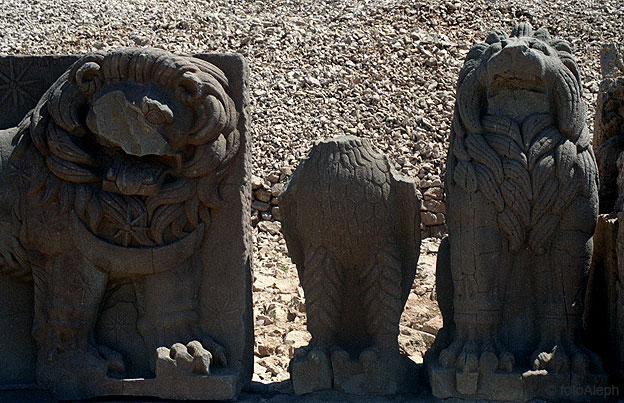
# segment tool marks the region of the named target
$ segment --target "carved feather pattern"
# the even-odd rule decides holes
[[[367,309],[367,325],[371,333],[376,334],[398,333],[397,324],[400,318],[402,310],[401,289],[402,266],[397,246],[388,242],[375,256],[372,262],[361,270],[361,287],[363,298],[363,304]]]
[[[282,212],[282,228],[291,258],[296,265],[305,294],[308,317],[308,328],[317,342],[339,343],[354,332],[367,332],[375,343],[396,342],[396,336],[403,305],[412,283],[418,256],[420,237],[419,203],[414,183],[393,171],[390,161],[371,146],[368,140],[352,137],[338,137],[318,142],[295,172],[280,197],[280,208]],[[473,166],[467,166],[475,183]]]
[[[343,285],[343,271],[338,261],[332,257],[325,248],[311,245],[306,248],[303,275],[301,279],[305,295],[308,327],[313,337],[325,340],[330,338],[337,328],[342,309]]]

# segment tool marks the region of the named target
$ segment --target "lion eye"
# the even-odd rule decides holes
[[[152,124],[155,125],[171,124],[173,121],[173,113],[169,107],[161,103],[156,100],[151,99],[145,96],[142,100],[141,108],[144,115],[147,121]]]

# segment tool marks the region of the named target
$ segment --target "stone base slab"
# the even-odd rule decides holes
[[[313,350],[307,353],[302,350],[297,350],[294,358],[290,361],[289,368],[293,389],[296,396],[313,392],[332,389],[332,380],[333,376],[330,361],[326,354],[320,350]]]
[[[151,396],[164,399],[183,400],[231,400],[235,399],[240,388],[238,384],[241,380],[238,372],[233,370],[223,369],[221,370],[216,370],[209,375],[202,375],[190,374],[184,377],[163,379],[155,378],[149,378],[125,379],[121,380],[122,396]]]
[[[468,374],[461,373],[455,368],[444,368],[438,364],[437,357],[426,364],[426,368],[433,394],[437,398],[447,398],[484,399],[504,401],[525,401],[533,399],[539,399],[565,401],[588,401],[608,399],[615,393],[605,373],[584,375],[572,373],[550,374],[546,370],[530,371],[515,370],[510,373],[497,371],[484,373],[477,372]],[[476,383],[476,392],[472,394],[465,394],[460,391],[470,389],[472,381]]]
[[[240,371],[224,368],[213,369],[210,375],[187,374],[187,376],[150,378],[128,378],[122,379],[106,378],[93,380],[93,384],[85,385],[78,392],[81,396],[73,401],[104,396],[121,396],[150,397],[175,400],[235,400],[241,387]],[[11,401],[15,400],[3,400],[7,396],[19,393],[25,396],[49,395],[50,401],[56,402],[56,398],[49,392],[35,384],[0,385],[0,402]],[[42,401],[46,399],[36,399],[22,401]]]
[[[330,358],[324,351],[317,349],[309,351],[303,349],[296,351],[295,356],[290,363],[291,380],[295,394],[299,395],[319,391],[333,389],[340,392],[355,395],[389,395],[412,392],[418,388],[419,372],[416,364],[407,357],[398,353],[390,355],[379,354],[378,350],[368,349],[361,353],[357,360],[353,360],[346,351],[337,348],[332,350]]]

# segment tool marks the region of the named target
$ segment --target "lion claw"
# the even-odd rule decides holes
[[[175,377],[188,376],[189,374],[210,375],[209,367],[212,361],[212,354],[202,346],[200,342],[196,341],[191,341],[185,346],[179,343],[174,344],[170,349],[165,347],[159,347],[157,350],[156,377]]]

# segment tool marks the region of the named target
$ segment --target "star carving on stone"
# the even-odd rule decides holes
[[[133,325],[128,315],[123,313],[116,309],[107,312],[102,319],[102,331],[111,341],[118,343],[131,337],[131,332],[133,328]]]
[[[230,324],[237,320],[241,319],[240,309],[237,308],[232,298],[228,297],[225,301],[218,301],[221,303],[210,304],[205,307],[206,311],[206,315],[212,323],[216,323],[217,326],[222,334],[226,334],[226,328],[228,328]]]
[[[96,290],[98,289],[99,285],[96,281],[92,281],[89,276],[82,273],[77,273],[74,277],[71,283],[74,289],[81,292],[81,303],[85,303],[86,298],[89,297],[91,298]]]
[[[31,86],[40,82],[40,80],[25,80],[24,77],[28,70],[28,68],[23,68],[18,74],[16,71],[13,64],[13,60],[9,57],[9,69],[7,73],[0,72],[0,104],[3,104],[7,99],[11,99],[14,105],[18,106],[21,100],[28,100],[30,103],[34,104],[38,101],[28,92],[26,88]],[[28,104],[28,102],[24,101],[24,103]]]
[[[40,213],[34,217],[34,223],[36,227],[37,232],[47,239],[50,240],[56,235],[60,234],[65,228],[64,222],[61,218],[54,217],[44,213]]]
[[[23,183],[27,183],[31,182],[33,178],[33,174],[31,166],[29,164],[21,163],[16,163],[12,161],[9,164],[9,174],[16,178],[19,181]],[[0,100],[0,104],[2,103]]]
[[[145,246],[150,244],[150,241],[147,235],[148,227],[142,225],[146,220],[146,212],[142,211],[135,217],[129,204],[126,206],[126,213],[122,221],[116,216],[111,216],[112,222],[117,231],[113,236],[113,239],[119,241],[125,248],[129,245],[133,238],[140,246]]]

